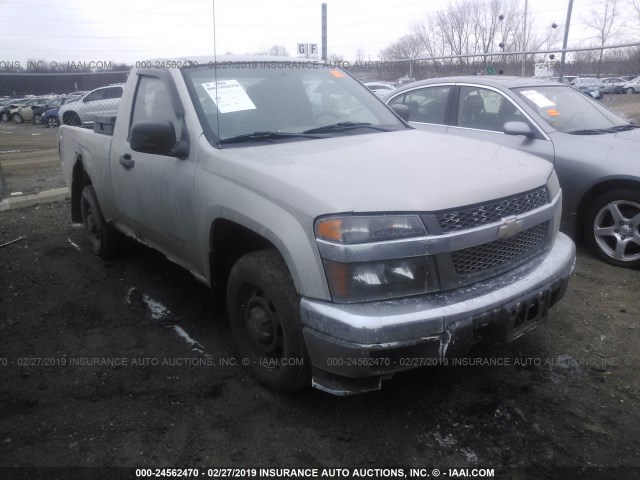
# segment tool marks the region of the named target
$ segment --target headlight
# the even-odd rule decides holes
[[[424,237],[427,233],[421,219],[415,215],[346,216],[322,218],[315,223],[316,238],[321,245],[321,253],[325,272],[333,300],[342,303],[347,303],[380,300],[415,295],[438,289],[434,258],[419,254],[425,249],[411,248],[411,237]]]
[[[428,289],[428,261],[427,256],[369,262],[343,263],[327,260],[323,262],[333,300],[342,303],[388,299],[426,293]]]
[[[407,216],[351,216],[323,218],[317,221],[315,227],[316,237],[320,239],[334,242],[351,244],[401,239],[405,238],[425,235],[426,231],[419,217],[414,215]]]

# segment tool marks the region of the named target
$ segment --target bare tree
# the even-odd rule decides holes
[[[411,28],[412,32],[412,36],[416,39],[421,50],[421,54],[430,57],[439,57],[448,54],[445,46],[446,44],[443,37],[440,33],[438,24],[436,22],[434,17],[430,16],[422,20],[415,22]]]
[[[588,28],[596,32],[595,38],[598,42],[598,46],[604,46],[616,35],[618,28],[622,26],[619,19],[619,0],[599,0],[599,4],[597,9],[592,9],[587,17],[583,18],[583,21]],[[598,70],[599,75],[604,51],[600,49]]]
[[[411,26],[411,33],[380,52],[381,59],[410,59],[422,54],[421,58],[432,57],[475,55],[483,58],[483,64],[492,63],[518,63],[518,56],[523,49],[532,50],[538,49],[543,45],[547,48],[552,48],[559,42],[560,32],[550,26],[544,35],[537,35],[533,15],[529,11],[527,21],[527,30],[523,36],[524,14],[522,0],[450,0],[444,8],[428,15]],[[515,52],[511,58],[504,57],[498,61],[492,60],[490,54],[501,52]],[[470,63],[462,57],[455,62],[460,66],[466,66]]]
[[[414,35],[405,35],[396,42],[380,52],[380,56],[382,60],[387,61],[406,59],[411,59],[419,57],[423,51],[420,40]]]
[[[366,60],[366,56],[364,48],[361,47],[356,50],[356,62],[360,64],[364,63]]]
[[[266,53],[267,55],[278,56],[289,56],[289,54],[286,48],[282,45],[273,45],[268,49]]]
[[[630,0],[630,7],[632,8],[634,15],[635,22],[633,22],[632,29],[636,31],[640,29],[640,0]]]

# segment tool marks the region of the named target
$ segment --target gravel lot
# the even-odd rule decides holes
[[[263,468],[425,468],[423,479],[437,467],[445,478],[456,474],[448,469],[494,469],[496,478],[640,478],[640,381],[637,369],[640,364],[640,272],[607,266],[581,250],[567,295],[552,311],[548,323],[511,345],[477,348],[456,365],[423,369],[397,375],[379,392],[341,399],[311,389],[291,396],[273,394],[260,386],[240,367],[226,321],[213,319],[207,290],[184,271],[143,246],[133,246],[116,261],[104,262],[93,256],[81,227],[71,224],[68,203],[56,203],[0,213],[0,244],[24,237],[0,249],[0,478],[31,478],[25,470],[4,467],[98,467]],[[11,190],[36,191],[61,186],[54,141],[56,130],[0,123],[0,157]],[[46,478],[98,478],[99,470],[44,470]],[[38,132],[37,152],[27,152],[24,140]],[[630,101],[628,94],[605,101]]]

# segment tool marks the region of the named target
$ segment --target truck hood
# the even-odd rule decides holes
[[[285,203],[310,215],[344,212],[411,211],[435,211],[483,202],[536,188],[546,183],[553,167],[550,163],[531,155],[491,143],[430,133],[416,130],[343,136],[324,139],[297,141],[267,145],[246,146],[217,150],[223,158],[223,169],[217,172],[277,203]]]

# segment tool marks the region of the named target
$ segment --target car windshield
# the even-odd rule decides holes
[[[516,93],[531,107],[537,111],[547,122],[551,126],[561,132],[578,134],[595,133],[609,133],[615,131],[616,127],[627,126],[630,122],[604,107],[594,100],[572,88],[561,86],[535,86],[515,89]]]
[[[403,129],[407,128],[393,113],[359,82],[342,70],[319,62],[265,61],[225,62],[223,67],[211,68],[207,66],[184,68],[183,72],[208,140],[215,146],[245,145],[258,142],[266,143],[308,140],[340,135],[355,135]]]

